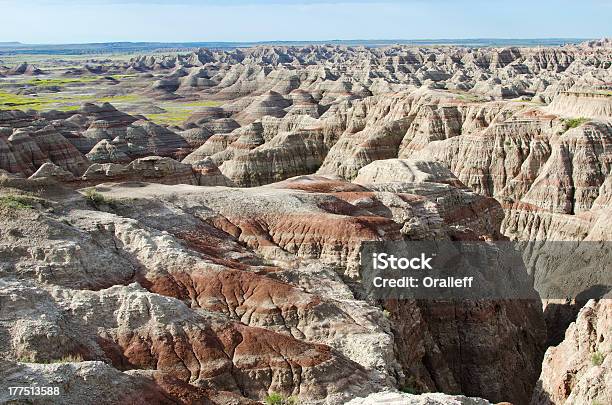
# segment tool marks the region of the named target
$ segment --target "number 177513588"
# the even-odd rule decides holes
[[[60,388],[56,386],[57,387],[47,386],[17,386],[13,387],[9,387],[9,395],[12,396],[56,396],[60,394]]]

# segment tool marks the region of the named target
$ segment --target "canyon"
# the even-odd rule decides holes
[[[0,66],[0,375],[0,403],[11,401],[8,388],[23,385],[60,386],[62,396],[34,403],[85,404],[93,395],[103,404],[491,404],[511,403],[516,405],[603,404],[612,402],[612,300],[612,40],[606,39],[565,46],[493,48],[388,46],[271,46],[138,55],[129,58],[85,59]],[[446,300],[371,299],[361,283],[360,254],[366,241],[509,241],[525,247],[524,259],[535,263],[530,291],[542,299]]]

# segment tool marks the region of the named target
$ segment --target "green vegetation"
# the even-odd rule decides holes
[[[78,77],[52,77],[32,78],[24,81],[0,83],[0,110],[25,110],[46,111],[52,110],[65,111],[75,111],[79,109],[83,102],[119,104],[124,103],[136,104],[151,101],[145,96],[134,94],[104,95],[103,91],[108,91],[105,78],[109,77],[119,80],[138,76],[134,74],[115,74],[110,76],[94,75],[89,75]],[[162,102],[160,106],[165,111],[161,113],[144,114],[152,121],[161,124],[181,124],[200,107],[219,106],[222,102],[207,100],[198,100],[182,102],[179,100]],[[80,84],[91,84],[78,90],[71,89],[67,91],[49,92],[50,88],[69,86]],[[39,94],[15,94],[30,86],[29,91],[35,91]]]
[[[480,97],[472,95],[464,94],[460,95],[459,94],[457,98],[462,101],[469,102],[479,102],[483,100]]]
[[[106,88],[104,84],[105,78],[110,77],[117,80],[135,76],[127,74],[117,74],[108,76],[94,76],[90,75],[78,77],[56,77],[32,78],[25,81],[5,82],[0,83],[0,110],[20,110],[24,111],[30,109],[38,111],[46,111],[50,110],[69,111],[78,110],[81,103],[86,102],[101,103],[105,102],[116,103],[140,101],[144,98],[134,94],[98,97],[95,93]],[[76,94],[62,91],[49,93],[49,89],[54,88],[88,83],[93,85],[87,87],[86,94]],[[16,94],[21,90],[29,87],[30,91],[34,90],[39,94]],[[103,86],[97,91],[97,86]]]
[[[608,97],[612,97],[612,91],[608,90],[596,90],[591,94],[598,95]]]
[[[88,188],[84,193],[85,199],[96,207],[103,205],[112,205],[114,202],[114,200],[105,196],[94,189],[96,188]]]
[[[400,388],[400,392],[416,395],[420,394],[419,393],[417,389],[411,386],[407,385]]]
[[[199,101],[195,101],[180,103],[175,104],[175,106],[180,107],[215,107],[223,104],[222,102],[210,100],[201,100]]]
[[[158,124],[181,124],[194,113],[197,111],[197,107],[215,107],[221,105],[222,102],[207,100],[202,100],[198,101],[180,103],[182,102],[165,103],[160,106],[160,107],[167,111],[163,113],[144,114],[148,119]]]
[[[17,210],[28,209],[34,209],[35,205],[38,200],[37,198],[24,195],[18,195],[6,195],[0,197],[0,207]]]
[[[80,105],[66,105],[62,106],[55,108],[56,110],[65,112],[70,111],[75,111],[79,109],[80,107]]]
[[[591,360],[592,364],[596,366],[600,366],[603,362],[605,358],[605,357],[601,352],[597,351],[591,355]]]
[[[172,112],[149,114],[144,114],[147,118],[155,123],[160,124],[180,124],[186,120],[192,113],[186,112],[181,111],[179,112]]]
[[[533,104],[535,105],[540,104],[539,102],[534,100],[534,97],[529,97],[523,96],[525,97],[521,97],[514,99],[508,100],[511,102],[529,104]]]
[[[126,78],[137,77],[137,75],[135,74],[112,74],[114,75],[106,76],[104,77],[110,77],[114,79],[118,80]]]
[[[45,97],[19,95],[0,91],[0,110],[28,110],[26,109],[40,110],[46,107],[55,100]]]
[[[76,78],[46,78],[42,79],[36,78],[29,80],[24,84],[35,86],[47,87],[54,86],[61,86],[69,84],[82,83],[89,83],[97,81],[101,79],[100,77],[90,76],[84,76]]]
[[[120,103],[137,102],[143,99],[137,95],[123,95],[99,97],[84,95],[75,95],[62,93],[54,94],[53,97],[29,95],[21,95],[0,91],[0,110],[26,110],[30,109],[39,111],[43,110],[74,111],[79,109],[82,102],[105,103],[103,102],[116,103]]]
[[[457,95],[457,99],[466,102],[481,102],[486,101],[486,100],[479,96],[465,91],[455,89],[453,90],[448,90],[448,92]]]
[[[295,397],[285,397],[282,395],[278,393],[271,393],[266,397],[264,401],[266,405],[297,405],[298,403]]]
[[[48,87],[53,86],[61,86],[73,84],[77,84],[92,83],[104,80],[104,79],[109,77],[118,80],[126,78],[134,77],[137,75],[131,74],[113,74],[115,75],[103,76],[91,76],[69,77],[36,78],[31,79],[23,83],[32,86]]]
[[[101,103],[108,102],[112,104],[129,103],[136,103],[146,101],[145,97],[135,94],[129,94],[106,96],[99,97],[94,95],[88,95],[64,93],[55,93],[51,96],[47,95],[22,95],[11,93],[4,91],[0,91],[0,110],[28,110],[45,111],[54,109],[60,111],[75,111],[80,108],[80,104],[84,102]],[[215,101],[203,100],[182,103],[180,102],[171,102],[163,103],[162,107],[166,112],[162,113],[146,114],[147,118],[159,124],[180,124],[195,112],[196,112],[198,107],[217,106],[223,103]],[[33,79],[38,81],[38,83],[57,83],[80,79]]]
[[[579,117],[581,118],[576,118],[564,119],[563,122],[565,126],[566,130],[576,128],[582,125],[587,122],[588,122],[588,119],[583,117]]]
[[[63,357],[59,359],[54,359],[49,361],[50,364],[59,363],[67,363],[82,362],[84,361],[83,357],[79,354],[75,355],[68,355]]]

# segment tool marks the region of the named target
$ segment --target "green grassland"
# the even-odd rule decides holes
[[[19,95],[2,91],[0,91],[0,110],[26,110],[30,109],[37,110],[43,110],[58,100],[50,97],[40,96],[33,96]]]
[[[594,93],[596,94],[603,95],[607,97],[612,97],[612,91],[600,90],[602,91],[598,91]]]
[[[588,119],[583,117],[578,117],[580,118],[574,118],[564,119],[563,122],[567,130],[571,129],[576,128],[580,126],[589,121]]]
[[[61,86],[69,84],[80,83],[89,83],[98,81],[101,78],[94,76],[82,76],[84,77],[72,78],[34,78],[29,80],[25,82],[26,85],[35,86],[45,87],[56,86]]]
[[[478,95],[466,91],[455,89],[451,90],[446,90],[447,92],[452,94],[456,96],[456,100],[457,99],[461,101],[470,103],[475,102],[481,102],[486,101],[485,99]]]
[[[50,111],[48,110],[69,111],[78,110],[83,102],[100,103],[109,102],[119,109],[132,114],[142,113],[142,106],[154,104],[162,109],[160,113],[143,113],[149,119],[156,123],[166,125],[177,125],[183,122],[201,107],[217,106],[223,103],[208,100],[184,101],[178,100],[158,102],[135,92],[141,87],[138,81],[128,81],[118,88],[109,83],[109,78],[121,81],[139,76],[135,74],[87,75],[71,77],[50,74],[33,78],[9,79],[0,79],[0,110],[21,110]]]
[[[104,96],[62,93],[45,93],[41,95],[19,95],[0,90],[0,110],[25,110],[46,111],[52,110],[65,111],[74,111],[79,109],[81,104],[85,102],[100,103],[108,102],[119,108],[128,104],[130,112],[138,113],[138,104],[150,101],[145,97],[135,94],[131,94]],[[159,124],[172,125],[180,125],[200,107],[218,106],[223,103],[216,101],[203,100],[199,101],[180,102],[179,101],[155,103],[160,107],[166,111],[161,113],[142,114],[152,121]]]
[[[32,86],[46,87],[57,86],[76,85],[101,82],[110,78],[112,79],[119,80],[127,78],[136,77],[134,74],[112,74],[114,75],[98,76],[65,77],[32,78],[22,83],[25,85]]]
[[[23,111],[31,109],[37,111],[47,111],[51,110],[68,111],[77,110],[83,102],[101,103],[108,102],[112,104],[133,103],[146,100],[138,95],[124,95],[104,96],[67,94],[57,93],[59,94],[48,93],[44,95],[21,95],[0,91],[0,110],[21,110]]]
[[[38,111],[56,110],[65,111],[76,110],[84,102],[104,103],[102,102],[119,103],[137,102],[145,99],[134,94],[104,96],[105,83],[109,77],[119,81],[137,75],[117,74],[116,75],[100,76],[90,75],[78,77],[41,77],[24,80],[0,80],[0,110],[26,110],[30,109]],[[34,89],[36,94],[16,94],[24,91]],[[98,95],[95,93],[103,93]]]
[[[0,208],[5,208],[15,210],[32,209],[43,200],[32,196],[26,195],[10,194],[6,195],[0,196]]]
[[[158,124],[178,125],[185,121],[191,115],[198,110],[198,107],[212,107],[221,105],[222,103],[217,101],[204,100],[200,101],[195,101],[180,103],[182,102],[162,103],[159,106],[167,111],[163,113],[143,114],[150,120]]]

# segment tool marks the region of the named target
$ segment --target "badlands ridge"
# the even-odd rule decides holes
[[[587,245],[605,257],[612,241],[612,41],[603,40],[556,48],[364,47],[261,47],[220,51],[202,49],[186,54],[136,56],[129,60],[88,60],[79,65],[0,67],[3,88],[26,100],[43,100],[92,88],[96,96],[75,108],[5,103],[0,111],[0,298],[0,402],[10,401],[8,387],[23,385],[61,386],[62,396],[33,403],[85,404],[92,397],[105,404],[254,404],[260,402],[314,404],[603,404],[612,401],[612,303],[609,299],[557,301],[502,300],[465,302],[374,300],[367,298],[360,283],[359,253],[364,241],[389,240],[567,241],[579,252]],[[582,292],[598,287],[576,277],[563,262],[554,264],[555,271],[534,274],[534,288],[542,294],[551,286],[575,285]],[[171,107],[198,105],[178,120]]]

